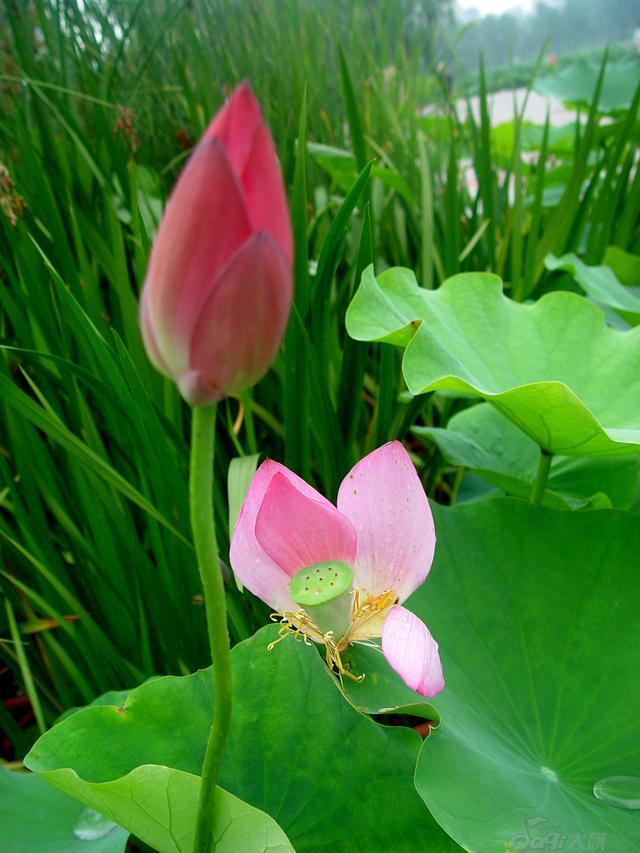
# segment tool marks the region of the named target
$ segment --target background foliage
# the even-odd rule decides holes
[[[605,42],[623,42],[629,44],[634,30],[640,22],[637,5],[631,0],[590,0],[586,3],[576,0],[565,0],[561,3],[538,1],[531,12],[525,13],[515,8],[500,15],[494,14],[474,20],[473,13],[466,12],[463,17],[467,26],[457,46],[455,63],[462,69],[473,71],[481,53],[486,57],[488,65],[502,65],[512,60],[516,62],[534,58],[545,42],[550,53],[563,54],[598,48]]]
[[[260,98],[278,145],[290,194],[296,244],[296,301],[283,349],[270,374],[250,396],[223,404],[218,446],[215,511],[223,554],[228,544],[226,473],[231,459],[263,452],[282,460],[333,498],[341,478],[359,456],[392,437],[406,440],[430,497],[449,504],[484,489],[431,441],[412,434],[411,427],[444,428],[470,401],[441,395],[410,396],[401,375],[401,354],[389,346],[354,342],[344,332],[344,312],[366,267],[407,266],[427,289],[458,272],[492,270],[504,279],[507,294],[520,302],[556,289],[581,290],[571,274],[546,268],[547,254],[576,253],[590,266],[606,263],[612,245],[626,258],[639,254],[640,174],[636,168],[638,91],[613,109],[603,99],[602,54],[589,67],[581,119],[562,128],[516,122],[492,128],[482,70],[479,77],[480,111],[463,119],[438,64],[450,7],[444,0],[418,4],[328,0],[228,0],[167,3],[33,0],[25,4],[6,0],[0,25],[3,46],[0,139],[0,333],[0,446],[0,652],[8,694],[20,684],[33,711],[21,715],[0,704],[6,755],[22,757],[35,737],[70,706],[86,703],[107,689],[131,687],[158,673],[185,674],[207,663],[203,611],[186,516],[187,418],[175,389],[152,370],[141,347],[136,304],[149,249],[168,191],[195,140],[233,85],[248,77]],[[269,618],[264,607],[229,580],[227,594],[233,641],[246,639]]]

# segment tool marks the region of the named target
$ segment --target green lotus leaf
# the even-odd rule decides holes
[[[520,500],[500,498],[452,508],[434,508],[438,545],[430,578],[407,603],[424,620],[439,643],[447,686],[437,698],[443,721],[424,743],[416,772],[416,785],[435,818],[465,849],[486,852],[511,850],[604,850],[608,853],[629,853],[640,848],[640,810],[634,810],[640,783],[640,680],[638,676],[638,650],[640,646],[640,526],[635,515],[612,510],[570,513],[534,507]],[[593,796],[594,785],[611,777],[625,782],[606,785],[627,808],[606,803]]]
[[[520,152],[539,151],[543,148],[546,126],[528,121],[517,122],[512,120],[490,128],[492,156],[507,167],[512,165],[517,140]],[[576,136],[584,132],[586,121],[575,120],[561,125],[552,125],[548,128],[546,149],[549,155],[554,154],[560,161],[569,161],[572,165],[575,154]],[[599,125],[594,132],[598,143],[605,143],[609,137],[615,135],[619,128],[615,123]],[[566,186],[566,180],[562,183]]]
[[[401,268],[389,269],[376,279],[371,266],[367,268],[345,318],[349,334],[357,340],[380,341],[406,347],[403,362],[404,379],[413,395],[438,390],[470,393],[483,397],[531,437],[545,452],[569,456],[583,456],[634,452],[640,448],[640,328],[622,332],[606,327],[601,310],[577,294],[562,292],[548,294],[531,306],[514,302],[503,295],[500,279],[487,273],[460,274],[449,279],[436,291],[420,289],[412,271]]]
[[[431,721],[436,725],[440,723],[440,716],[436,707],[406,685],[388,664],[380,649],[366,646],[354,645],[343,656],[343,662],[347,661],[353,674],[357,675],[364,674],[364,680],[354,681],[348,678],[343,679],[343,689],[349,699],[356,707],[369,714],[404,714]]]
[[[127,844],[128,832],[50,785],[36,774],[10,771],[0,767],[0,847],[4,853],[78,853],[124,853]]]
[[[487,403],[480,403],[458,413],[450,420],[446,429],[429,427],[415,427],[412,431],[418,436],[434,441],[449,464],[466,467],[508,494],[526,498],[530,497],[537,470],[539,452],[536,444],[511,422]],[[633,504],[638,480],[638,454],[631,456],[616,456],[573,458],[556,456],[552,459],[547,488],[543,499],[544,505],[560,509],[594,506],[627,509]]]
[[[533,86],[534,90],[543,95],[550,95],[570,104],[578,104],[588,107],[592,100],[600,69],[600,63],[583,57],[538,77]],[[632,102],[640,71],[640,62],[636,56],[617,61],[609,61],[606,68],[598,107],[601,112],[615,112],[628,109]]]
[[[605,252],[603,263],[611,268],[620,282],[624,285],[636,286],[640,284],[640,256],[628,252],[617,246],[608,246]]]
[[[234,704],[229,740],[220,775],[220,788],[267,814],[283,828],[296,850],[359,851],[365,849],[413,850],[416,836],[423,838],[426,848],[436,851],[458,849],[433,819],[415,791],[413,776],[421,738],[409,729],[381,727],[346,702],[315,646],[307,646],[289,636],[270,651],[266,648],[278,635],[278,626],[268,626],[233,649]],[[157,678],[132,691],[121,706],[90,706],[60,723],[40,738],[26,760],[31,769],[46,773],[53,783],[74,785],[73,793],[102,810],[120,808],[119,817],[128,828],[125,812],[129,802],[125,787],[134,780],[135,814],[147,813],[146,834],[133,830],[145,840],[150,839],[151,823],[163,834],[163,847],[153,840],[148,841],[162,851],[187,850],[194,821],[197,789],[212,709],[211,671],[207,669],[190,676]],[[260,850],[257,832],[235,850]],[[276,844],[287,850],[284,833]],[[265,824],[257,826],[264,840]],[[170,821],[174,839],[167,837]],[[244,830],[239,818],[237,832]]]
[[[307,147],[308,152],[336,183],[341,190],[346,193],[351,189],[358,176],[359,171],[353,154],[349,151],[320,143],[308,142]],[[378,165],[374,165],[371,171],[372,179],[378,178],[383,185],[395,191],[409,202],[413,204],[413,196],[407,181],[398,173],[388,168]]]
[[[608,265],[590,266],[584,263],[574,254],[569,253],[559,258],[552,255],[545,257],[545,266],[550,270],[562,270],[570,273],[582,289],[594,300],[603,305],[614,309],[630,324],[634,326],[640,324],[640,287],[632,287],[626,286],[621,283],[612,269]]]
[[[61,768],[40,773],[48,782],[122,826],[162,853],[191,853],[194,843],[196,814],[200,784],[200,776],[165,766],[141,765],[118,778],[94,782],[81,777],[71,768]],[[224,790],[218,789],[216,801],[217,811],[213,831],[219,853],[235,853],[239,850],[255,853],[266,851],[277,853],[293,853],[293,849],[284,833],[270,816],[246,803]],[[54,734],[49,748],[55,749]],[[82,741],[86,750],[88,742]]]
[[[132,688],[128,689],[109,691],[98,696],[87,705],[79,706],[74,706],[65,710],[56,720],[56,723],[61,722],[81,710],[89,706],[112,705],[121,705],[130,693]]]
[[[515,145],[517,140],[521,151],[529,151],[540,150],[543,144],[544,134],[544,126],[528,121],[524,121],[519,124],[512,120],[491,128],[491,133],[492,152],[506,162],[513,157]],[[576,122],[571,122],[563,125],[550,127],[547,140],[547,150],[562,158],[572,157],[575,150],[576,128]]]

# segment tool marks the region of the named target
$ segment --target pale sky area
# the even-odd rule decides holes
[[[506,11],[516,9],[525,12],[531,11],[534,5],[534,0],[457,0],[457,5],[462,9],[466,10],[475,9],[482,15],[497,14],[501,14]]]

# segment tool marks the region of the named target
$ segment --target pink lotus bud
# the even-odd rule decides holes
[[[270,366],[284,333],[292,295],[291,265],[292,241],[286,194],[274,145],[249,84],[240,86],[210,124],[175,185],[155,238],[141,300],[141,328],[148,355],[158,370],[176,381],[184,398],[192,405],[203,405],[240,392],[256,383]]]

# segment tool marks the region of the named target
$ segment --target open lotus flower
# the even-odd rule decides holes
[[[292,631],[325,646],[328,666],[347,676],[340,655],[353,643],[368,643],[381,637],[382,650],[389,663],[412,689],[430,698],[445,686],[437,645],[424,623],[400,604],[425,580],[432,563],[436,539],[430,506],[412,462],[401,443],[394,440],[364,457],[342,481],[336,507],[286,467],[267,459],[254,476],[236,524],[230,551],[232,567],[240,582],[274,609],[283,626],[283,636]]]
[[[152,250],[141,301],[141,326],[147,353],[158,370],[176,381],[185,399],[194,406],[212,403],[224,396],[237,394],[254,384],[266,372],[275,355],[285,328],[292,296],[292,238],[286,195],[274,144],[249,85],[240,86],[210,124],[180,176],[167,205]]]

